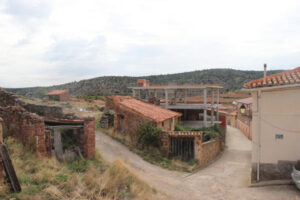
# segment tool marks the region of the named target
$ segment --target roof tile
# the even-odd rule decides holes
[[[129,109],[142,115],[147,118],[158,122],[162,122],[173,117],[180,117],[182,114],[163,108],[159,106],[148,103],[145,102],[134,98],[129,96],[113,96],[112,99],[114,100],[115,104],[119,104]]]
[[[300,83],[300,67],[299,67],[292,70],[290,70],[276,74],[268,76],[264,77],[266,78],[262,78],[255,80],[251,81],[245,84],[245,87],[250,89],[251,88],[266,87],[270,87],[280,85],[286,85]]]

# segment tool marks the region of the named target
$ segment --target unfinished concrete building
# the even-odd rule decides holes
[[[195,128],[199,128],[211,126],[211,125],[220,123],[219,118],[219,94],[222,87],[216,84],[214,85],[150,85],[149,81],[144,79],[139,79],[136,87],[129,87],[132,89],[133,97],[140,99],[146,102],[152,103],[158,105],[167,109],[182,113],[181,121],[184,125]],[[189,102],[188,98],[194,96],[202,97],[203,100],[198,102]]]
[[[31,147],[35,151],[38,156],[48,156],[52,155],[55,156],[60,160],[66,161],[75,159],[75,157],[83,155],[86,158],[93,158],[95,153],[95,119],[92,117],[81,117],[77,116],[72,113],[64,113],[62,107],[56,106],[52,106],[41,104],[39,105],[25,102],[18,96],[8,92],[0,88],[0,116],[3,120],[3,125],[7,134],[15,138],[24,144]]]

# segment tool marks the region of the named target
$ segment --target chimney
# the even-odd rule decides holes
[[[267,75],[267,64],[264,64],[264,79]]]

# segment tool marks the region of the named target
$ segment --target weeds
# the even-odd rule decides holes
[[[43,199],[57,200],[64,199],[129,199],[147,199],[153,192],[150,187],[145,184],[126,169],[121,161],[117,161],[111,165],[107,164],[101,157],[99,153],[96,152],[95,158],[91,160],[80,160],[69,163],[59,163],[55,158],[38,158],[24,147],[9,136],[5,141],[8,147],[9,153],[22,188],[22,192],[18,193],[11,193],[8,185],[0,184],[0,199],[20,199],[24,200]]]

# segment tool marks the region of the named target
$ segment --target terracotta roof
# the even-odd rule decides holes
[[[52,91],[47,93],[46,95],[57,95],[62,94],[68,92],[68,90],[54,90]]]
[[[101,100],[94,100],[93,102],[100,105],[105,105],[105,102]]]
[[[150,104],[140,100],[138,100],[132,97],[128,96],[112,96],[113,99],[116,104],[119,104],[135,112],[140,114],[149,119],[153,120],[157,122],[162,122],[168,119],[175,117],[180,117],[182,114],[160,107],[156,105]]]
[[[246,104],[252,104],[253,102],[253,98],[252,97],[248,97],[250,98],[240,99],[235,102]]]
[[[202,136],[202,132],[198,131],[197,132],[191,131],[169,131],[168,134],[169,136],[178,137],[191,137],[198,136]]]
[[[286,71],[276,74],[268,76],[265,77],[260,79],[254,80],[245,84],[245,87],[250,89],[250,88],[269,87],[283,85],[285,85],[300,84],[300,67],[294,68],[296,69]]]

